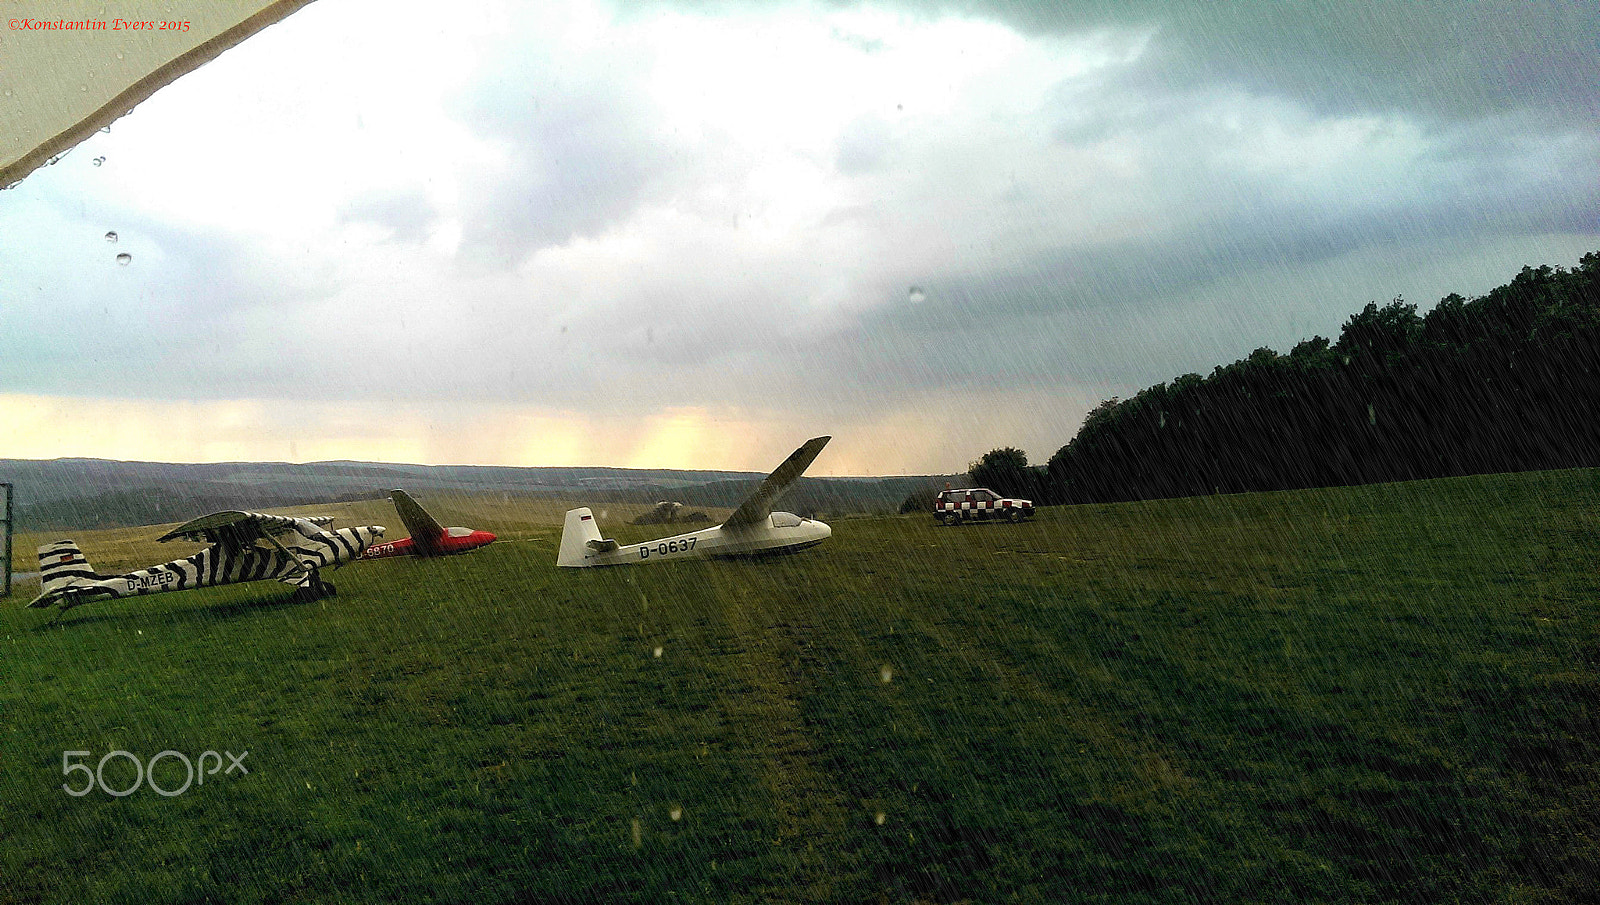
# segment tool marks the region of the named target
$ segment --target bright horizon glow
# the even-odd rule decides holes
[[[28,459],[85,458],[189,464],[257,461],[299,463],[354,461],[394,464],[542,467],[601,467],[768,473],[801,443],[828,430],[793,428],[749,412],[674,409],[648,419],[643,425],[588,417],[576,412],[541,411],[509,406],[441,406],[428,416],[412,414],[399,419],[391,408],[380,405],[301,406],[281,400],[222,400],[203,403],[0,394],[0,422],[16,428],[0,458]],[[934,448],[961,412],[931,422],[919,411],[900,411],[873,425],[851,425],[834,439],[808,473],[814,476],[853,477],[961,473],[967,464],[948,470],[936,466],[895,469],[895,456],[908,445]],[[323,426],[320,436],[306,436],[295,427],[306,419]],[[999,420],[996,431],[1015,428]]]

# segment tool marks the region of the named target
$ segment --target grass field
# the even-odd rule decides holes
[[[1587,470],[1047,510],[1029,524],[937,528],[928,516],[840,520],[829,543],[794,557],[603,570],[555,570],[558,506],[533,512],[499,499],[453,499],[440,519],[500,532],[498,544],[451,560],[363,562],[338,573],[339,598],[306,605],[263,583],[86,606],[47,626],[50,615],[18,609],[36,590],[24,584],[0,612],[0,902],[563,901],[1172,902],[1594,901],[1600,847],[1600,472]],[[64,793],[63,751],[136,753],[248,751],[248,775],[218,773],[176,797]],[[102,572],[168,558],[146,530],[77,537]],[[381,503],[322,510],[404,530]],[[602,526],[625,543],[662,532],[627,526],[620,506]],[[103,769],[113,789],[133,784],[135,767],[119,756]],[[170,757],[154,771],[163,788],[181,786],[185,771]]]

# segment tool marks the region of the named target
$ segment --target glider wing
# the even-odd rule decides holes
[[[768,518],[773,508],[793,484],[808,468],[831,438],[827,435],[809,440],[788,457],[778,468],[767,477],[752,495],[745,499],[729,518],[723,523],[725,527],[737,527],[756,523]]]

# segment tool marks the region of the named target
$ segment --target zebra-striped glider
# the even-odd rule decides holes
[[[63,611],[102,598],[117,598],[252,581],[274,580],[297,586],[296,597],[307,600],[336,595],[336,588],[318,575],[322,567],[338,567],[357,558],[386,531],[381,525],[325,530],[332,517],[297,518],[242,511],[223,511],[199,518],[172,530],[157,540],[166,542],[179,539],[211,545],[193,556],[121,575],[101,575],[95,572],[74,541],[63,540],[39,547],[42,588],[40,595],[26,606],[36,609],[59,605]],[[288,534],[289,546],[278,539]]]

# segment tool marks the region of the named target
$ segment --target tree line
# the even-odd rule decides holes
[[[1029,466],[1024,452],[1008,447],[991,451],[970,467],[974,483],[1048,503],[1102,502],[1232,492],[1278,490],[1474,474],[1600,465],[1600,252],[1584,255],[1576,268],[1525,267],[1509,282],[1478,298],[1449,294],[1424,316],[1400,297],[1381,307],[1371,302],[1345,322],[1336,342],[1321,336],[1302,341],[1285,356],[1265,347],[1204,377],[1192,373],[1146,388],[1129,399],[1107,399],[1089,413],[1076,436],[1041,466]]]

